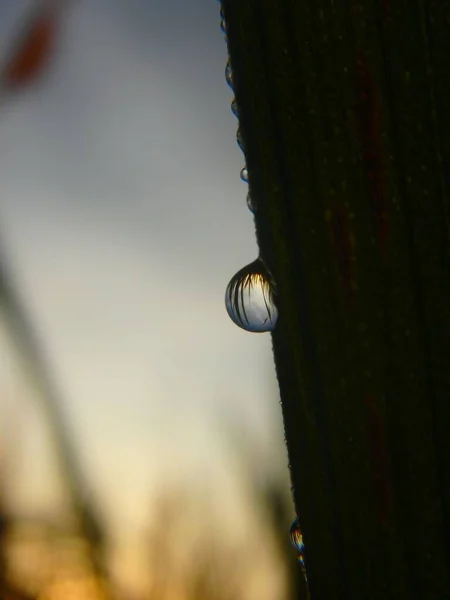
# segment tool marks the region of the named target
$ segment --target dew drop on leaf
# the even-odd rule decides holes
[[[235,117],[238,118],[239,114],[239,110],[237,102],[235,98],[234,98],[231,104],[231,110]]]
[[[289,535],[292,546],[295,548],[299,555],[303,556],[304,550],[303,535],[299,523],[298,517],[296,517],[292,523],[290,527]]]
[[[220,12],[220,16],[221,20],[220,25],[222,31],[226,36],[227,31],[226,29],[226,25],[225,14],[223,6],[221,4]]]
[[[241,128],[239,127],[236,135],[237,143],[242,152],[245,153],[244,144],[244,140],[243,140]]]
[[[248,170],[246,166],[244,166],[241,171],[240,174],[241,180],[246,183],[248,183],[249,180],[248,175]]]
[[[226,289],[225,302],[228,314],[234,323],[246,331],[258,333],[272,331],[275,327],[278,316],[278,311],[274,301],[274,283],[264,263],[259,258],[238,271],[231,280]]]
[[[231,65],[229,58],[226,65],[225,73],[225,77],[227,82],[231,89],[233,89],[233,77]]]
[[[290,528],[289,535],[292,546],[294,547],[297,553],[297,559],[301,569],[305,583],[308,600],[310,599],[308,580],[305,563],[304,556],[304,549],[303,534],[300,526],[298,517],[296,517],[292,523]]]
[[[255,205],[251,194],[250,191],[247,195],[247,199],[246,200],[248,209],[249,209],[252,214],[255,214],[255,209],[256,211]]]

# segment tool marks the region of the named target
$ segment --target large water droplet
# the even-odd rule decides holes
[[[234,98],[231,104],[231,110],[235,117],[238,118],[239,114],[239,110],[237,102],[235,98]]]
[[[238,145],[243,153],[245,153],[244,144],[241,128],[239,127],[237,131],[236,137]]]
[[[227,82],[231,89],[233,89],[233,75],[230,60],[228,59],[226,66],[225,73],[225,77]]]
[[[226,310],[233,322],[241,328],[251,332],[261,332],[272,331],[275,327],[278,316],[278,311],[274,301],[274,283],[263,261],[259,258],[236,273],[227,286],[225,297]]]
[[[246,183],[249,183],[248,170],[246,166],[244,166],[241,171],[240,174],[241,180]]]

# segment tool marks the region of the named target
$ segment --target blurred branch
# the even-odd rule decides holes
[[[37,82],[42,74],[54,53],[58,27],[57,26],[62,8],[66,4],[66,0],[36,0],[28,7],[19,9],[22,13],[21,26],[15,34],[9,47],[0,59],[0,87],[3,93]]]
[[[38,340],[37,335],[17,292],[12,278],[6,267],[4,251],[0,257],[0,307],[4,312],[12,343],[16,347],[19,358],[23,361],[25,370],[38,393],[46,419],[50,426],[65,480],[68,488],[74,513],[81,533],[90,542],[91,560],[94,571],[102,581],[106,578],[106,572],[102,556],[105,537],[104,531],[88,493],[88,486],[83,475],[71,436],[61,410],[61,394],[55,385],[42,346]]]

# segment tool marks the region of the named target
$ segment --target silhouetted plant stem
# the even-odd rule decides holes
[[[450,1],[366,1],[334,4],[320,0],[223,0],[235,93],[246,150],[251,195],[259,204],[255,219],[261,254],[277,282],[279,318],[273,341],[297,511],[304,531],[306,567],[313,600],[438,599],[450,597],[449,561],[450,557],[450,418],[448,357],[450,350],[450,240],[448,186],[450,151],[450,76],[447,66],[450,53]]]

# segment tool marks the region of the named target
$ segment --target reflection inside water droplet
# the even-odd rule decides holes
[[[240,270],[231,280],[227,287],[225,298],[227,312],[235,324],[249,332],[261,332],[272,331],[275,327],[278,316],[278,311],[274,301],[273,282],[267,269],[262,261],[258,259]]]
[[[244,166],[241,171],[240,174],[241,180],[245,182],[246,183],[248,183],[249,180],[248,175],[248,170],[246,166]]]
[[[233,99],[232,103],[231,104],[231,110],[235,117],[238,118],[239,114],[238,104],[237,103],[236,99]]]
[[[227,82],[231,89],[232,88],[233,90],[233,77],[231,65],[229,58],[226,65],[225,73],[225,77]]]

